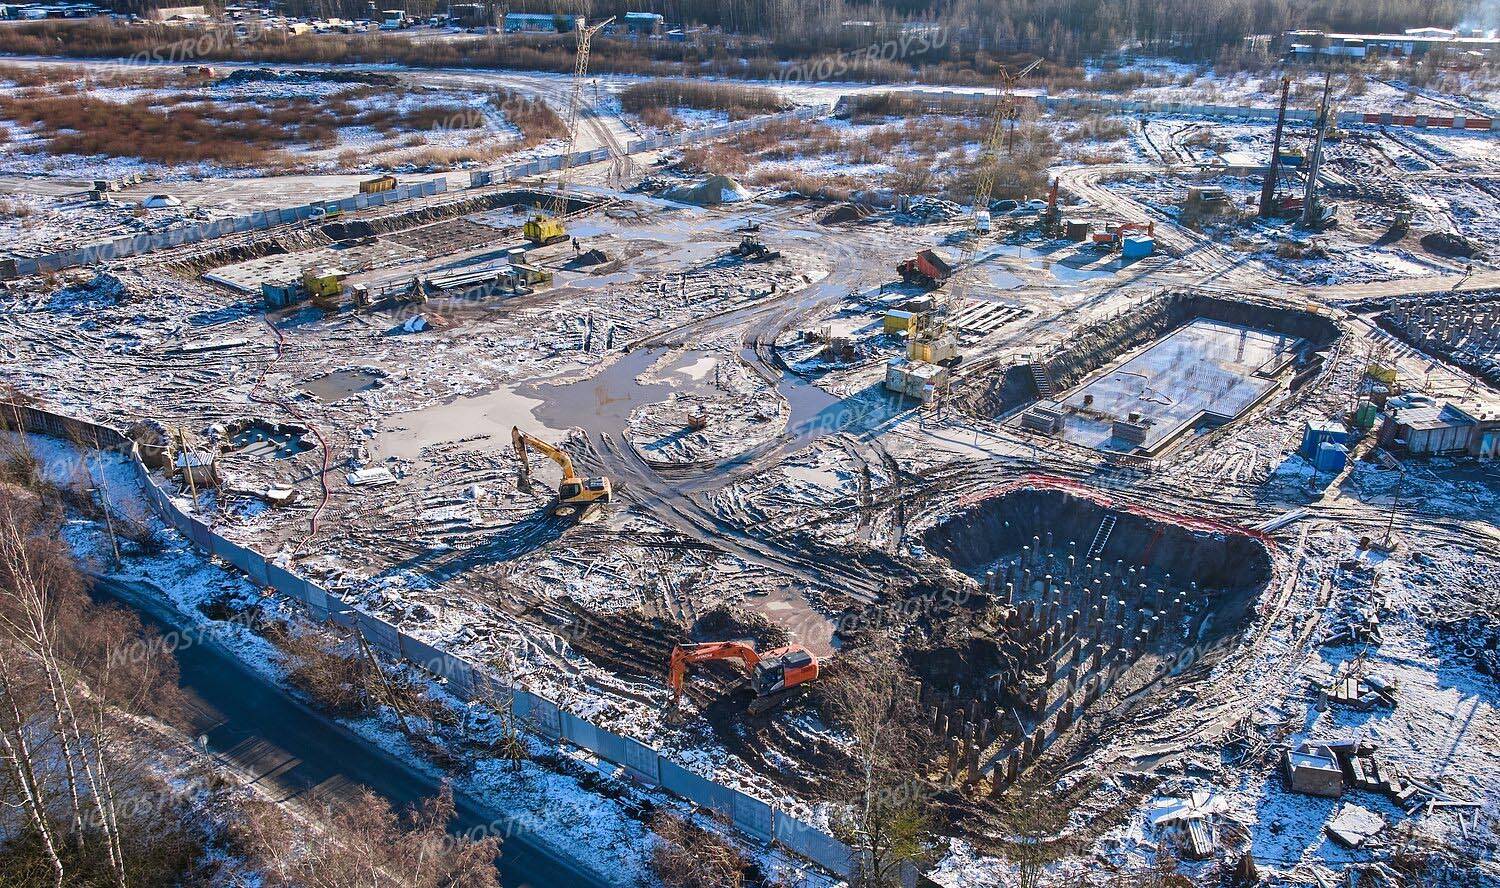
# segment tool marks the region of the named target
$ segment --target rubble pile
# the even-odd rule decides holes
[[[1500,623],[1476,615],[1465,620],[1448,622],[1439,626],[1437,631],[1447,636],[1462,659],[1473,664],[1474,668],[1493,678],[1500,679]]]

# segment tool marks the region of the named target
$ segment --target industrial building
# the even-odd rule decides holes
[[[552,14],[518,13],[506,13],[503,23],[504,33],[570,33],[576,31],[581,27],[584,20],[582,16],[571,14]]]
[[[664,30],[665,21],[664,16],[656,13],[642,12],[627,12],[623,17],[622,21],[625,28],[629,33],[638,35],[653,36],[660,34]]]
[[[1492,32],[1465,31],[1459,32],[1434,28],[1409,29],[1404,34],[1371,34],[1331,33],[1314,30],[1287,31],[1283,41],[1287,53],[1293,57],[1336,57],[1357,59],[1391,57],[1419,57],[1430,52],[1476,52],[1492,57],[1500,48],[1500,39]]]

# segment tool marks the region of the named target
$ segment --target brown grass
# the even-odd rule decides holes
[[[566,122],[547,104],[534,96],[507,90],[502,90],[490,99],[491,104],[502,113],[507,121],[521,131],[523,139],[520,147],[530,147],[550,140],[567,138]]]
[[[389,140],[411,133],[398,147],[419,148],[426,143],[420,134],[435,131],[482,131],[490,122],[481,108],[454,104],[433,104],[401,112],[389,107],[363,108],[353,103],[360,89],[325,99],[300,98],[231,106],[185,92],[120,104],[38,88],[0,99],[0,116],[36,130],[49,153],[133,157],[165,164],[212,162],[225,166],[288,167],[297,163],[291,149],[324,149],[336,146],[340,127],[370,127]],[[519,110],[519,126],[535,142],[554,137],[564,128],[556,115],[537,102],[507,105],[507,110]],[[464,156],[487,161],[498,154],[494,149],[472,148]],[[339,156],[355,166],[367,154],[347,151]]]
[[[652,81],[628,86],[619,96],[622,108],[629,113],[638,114],[651,109],[689,108],[693,109],[726,112],[732,121],[785,110],[790,106],[774,90],[735,84],[671,79]]]

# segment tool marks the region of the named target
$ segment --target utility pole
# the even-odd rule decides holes
[[[1325,76],[1325,86],[1318,116],[1316,138],[1308,169],[1304,195],[1304,203],[1301,224],[1310,228],[1321,219],[1322,215],[1317,196],[1317,180],[1321,163],[1324,139],[1328,126],[1328,105],[1331,88],[1331,69]]]
[[[1284,75],[1281,79],[1281,96],[1279,110],[1268,169],[1263,183],[1259,207],[1259,214],[1263,219],[1271,216],[1275,190],[1279,174],[1279,156],[1288,99],[1290,78]]]

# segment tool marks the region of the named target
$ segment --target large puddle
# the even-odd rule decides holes
[[[513,425],[543,437],[552,437],[561,430],[547,427],[533,412],[543,402],[520,394],[511,387],[503,387],[481,395],[468,396],[393,416],[387,422],[387,429],[376,439],[376,447],[383,456],[414,460],[419,458],[424,448],[461,442],[461,449],[491,450],[510,446],[510,432]]]

